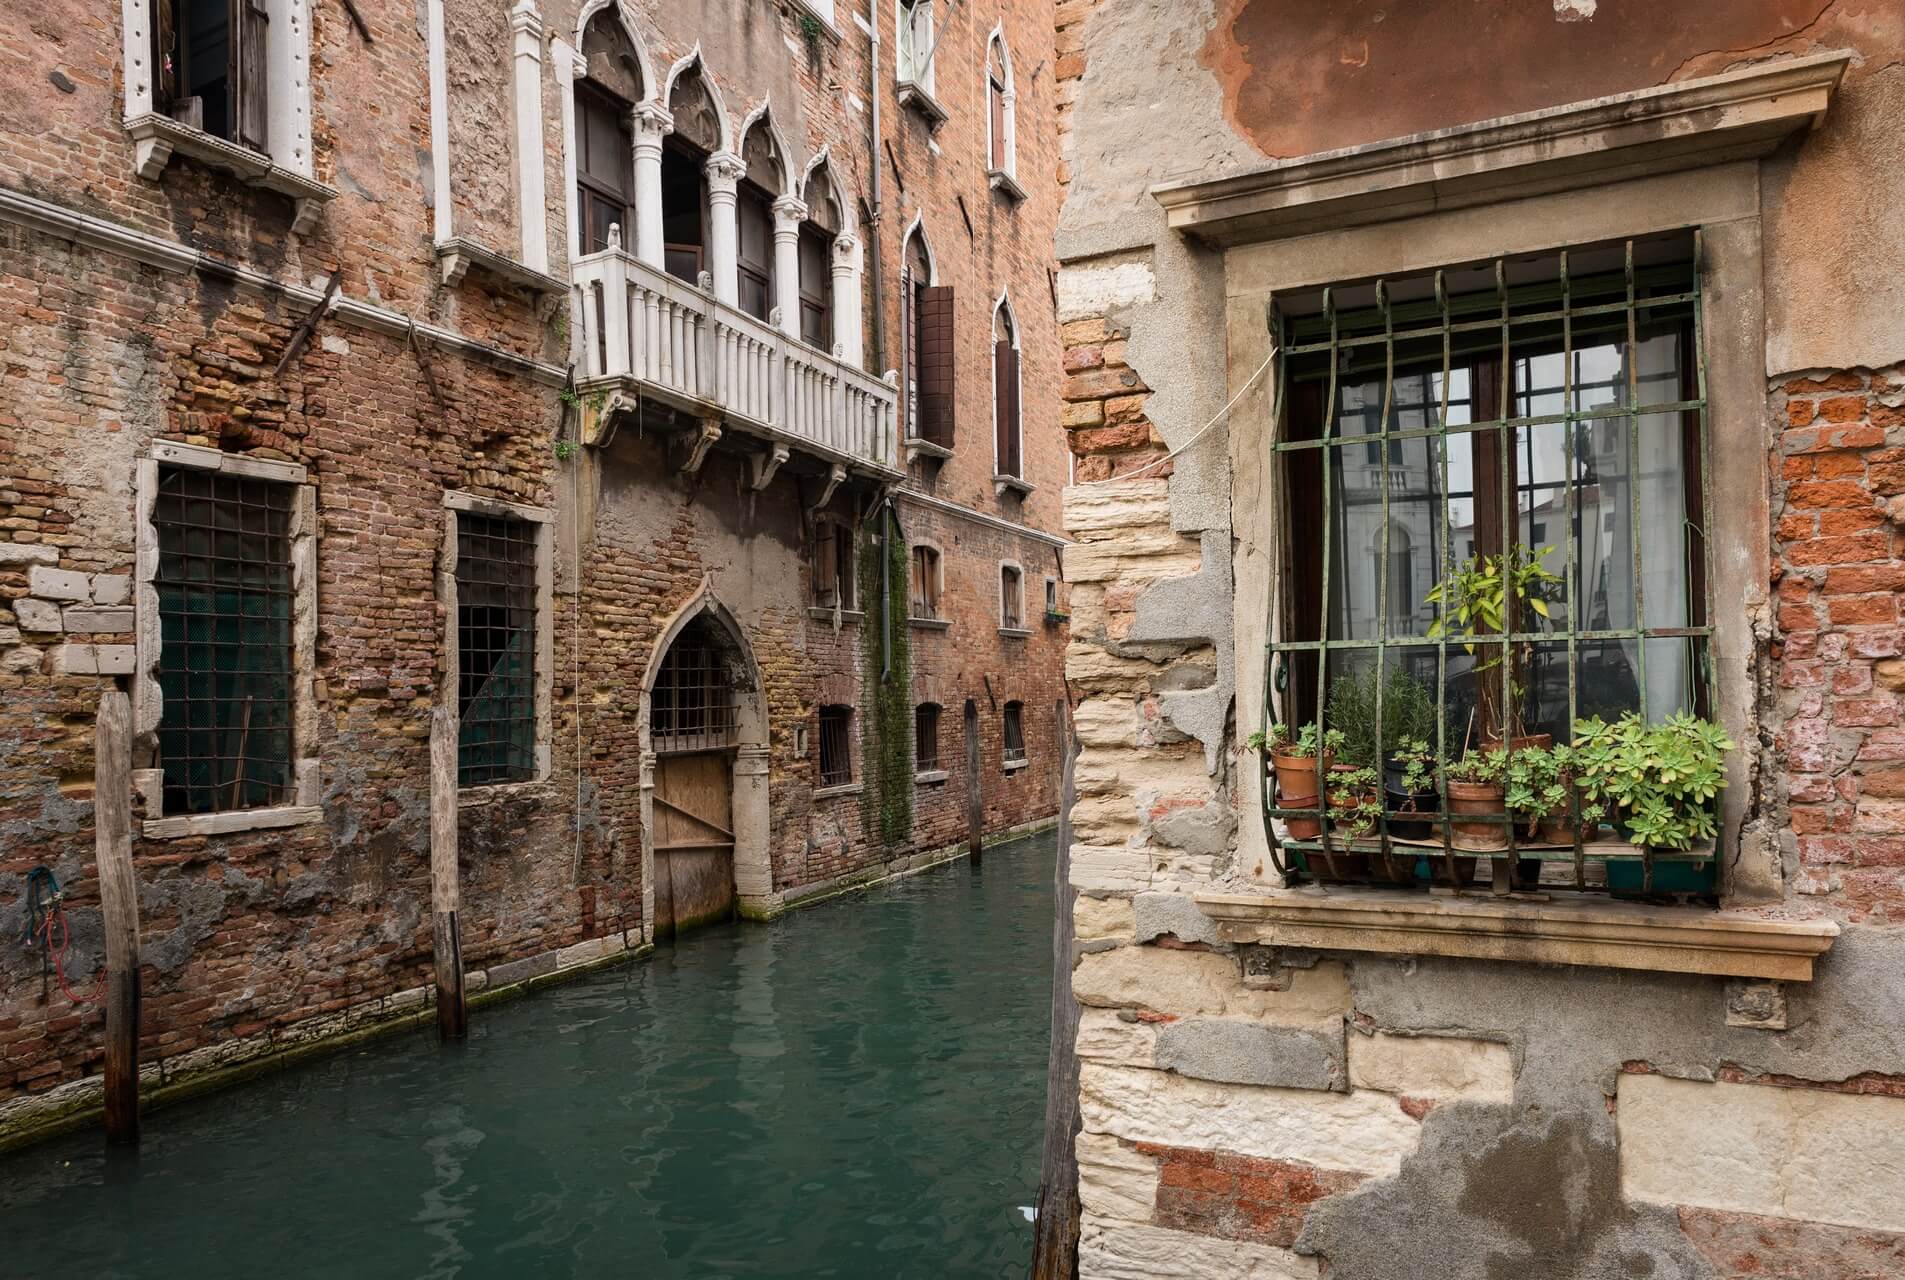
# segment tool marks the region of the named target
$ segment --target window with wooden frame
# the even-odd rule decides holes
[[[1711,515],[1697,231],[1458,267],[1411,278],[1356,283],[1277,301],[1278,411],[1274,447],[1285,553],[1273,613],[1264,723],[1344,727],[1369,757],[1338,764],[1387,764],[1408,732],[1450,762],[1470,751],[1567,743],[1581,717],[1711,715],[1715,699],[1707,538]],[[1571,848],[1537,844],[1504,819],[1515,885],[1710,892],[1720,858],[1712,846],[1682,855],[1643,851],[1574,826]],[[1323,837],[1291,845],[1300,870],[1312,873],[1373,850],[1376,876],[1404,844],[1386,814],[1355,842],[1322,812]],[[1462,869],[1446,843],[1423,854],[1458,881]]]
[[[609,247],[609,228],[619,224],[623,245],[632,247],[634,218],[633,143],[628,104],[605,89],[584,79],[574,84],[578,213],[584,253],[596,253]]]
[[[940,616],[940,609],[942,561],[939,551],[930,545],[920,544],[914,546],[911,553],[912,567],[910,617],[920,620],[937,620]]]
[[[812,603],[815,608],[850,610],[855,608],[855,572],[853,534],[851,527],[837,516],[820,515],[814,521],[813,551],[810,569],[812,581]]]
[[[768,321],[774,302],[773,241],[773,218],[769,193],[744,179],[738,184],[735,205],[737,224],[737,260],[738,300],[741,308],[762,321]]]
[[[853,708],[845,705],[826,705],[819,710],[819,787],[826,788],[850,785],[854,779],[852,753]]]
[[[922,233],[916,227],[908,240],[903,265],[902,293],[905,305],[903,310],[907,435],[947,449],[954,448],[954,403],[955,369],[953,288],[931,285],[932,269]]]
[[[811,223],[803,223],[799,232],[798,246],[800,331],[802,341],[820,350],[832,352],[831,268],[830,261],[832,238]]]
[[[1004,703],[1002,718],[1002,763],[1008,767],[1026,763],[1027,759],[1023,728],[1023,710],[1021,702],[1014,700]]]
[[[915,771],[921,774],[937,772],[941,769],[939,750],[939,727],[941,707],[935,703],[920,703],[915,710]]]
[[[691,284],[698,284],[701,273],[706,269],[709,221],[706,164],[711,154],[724,146],[719,115],[698,64],[681,73],[669,93],[668,108],[674,122],[673,132],[663,141],[662,184],[664,263],[668,273]]]
[[[1016,565],[1001,565],[1000,576],[1000,627],[1009,630],[1019,630],[1024,628],[1023,571]]]
[[[1000,476],[1023,477],[1020,383],[1019,341],[1009,303],[1003,297],[994,311],[993,328],[994,350],[993,356],[996,472]]]
[[[933,0],[897,0],[897,33],[896,80],[903,85],[915,85],[930,95],[933,91],[934,75],[935,30]]]
[[[455,569],[459,724],[458,785],[464,787],[531,780],[536,776],[537,545],[542,526],[526,519],[459,512]]]
[[[262,154],[269,154],[269,30],[271,17],[267,0],[153,0],[154,107],[160,114]]]
[[[1015,174],[1012,119],[1013,107],[1006,51],[1001,36],[996,33],[988,43],[987,73],[988,129],[988,165],[991,172],[1009,175]]]
[[[297,485],[194,468],[160,466],[151,519],[158,552],[155,578],[160,638],[157,673],[162,702],[156,741],[164,778],[162,808],[167,814],[196,814],[272,806],[289,802],[293,785],[294,574],[291,543]]]

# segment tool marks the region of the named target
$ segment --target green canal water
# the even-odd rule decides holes
[[[1024,1275],[1032,1239],[1024,1207],[1035,1202],[1048,1030],[1053,844],[1049,835],[988,851],[979,869],[962,862],[795,913],[775,924],[718,927],[660,946],[652,957],[474,1013],[468,1042],[441,1046],[429,1030],[388,1039],[148,1115],[137,1155],[107,1155],[95,1130],[0,1158],[0,1277],[127,1277],[995,1277]]]

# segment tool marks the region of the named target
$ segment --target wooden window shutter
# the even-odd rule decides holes
[[[920,420],[918,434],[929,442],[948,448],[954,447],[954,319],[953,290],[949,285],[921,289],[918,315],[920,367],[918,374]]]
[[[230,51],[231,87],[235,141],[260,153],[269,154],[268,99],[268,37],[269,15],[266,0],[234,0],[233,38]]]
[[[1021,476],[1021,441],[1019,399],[1018,351],[1009,340],[1002,339],[995,343],[994,369],[995,375],[995,419],[997,458],[1000,475]]]

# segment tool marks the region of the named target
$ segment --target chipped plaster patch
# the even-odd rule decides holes
[[[1062,267],[1057,279],[1058,318],[1061,322],[1101,316],[1116,308],[1151,303],[1155,298],[1155,275],[1148,252],[1116,255]]]

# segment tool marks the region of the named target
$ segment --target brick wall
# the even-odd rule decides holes
[[[1773,709],[1776,801],[1783,805],[1789,851],[1798,858],[1797,892],[1823,899],[1846,918],[1898,922],[1905,909],[1905,646],[1899,600],[1905,591],[1905,367],[1824,372],[1782,380],[1770,389],[1779,424],[1772,575],[1778,607],[1771,654],[1777,661]]]

